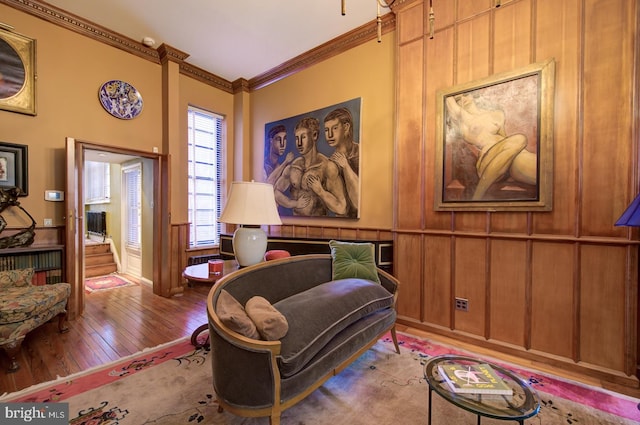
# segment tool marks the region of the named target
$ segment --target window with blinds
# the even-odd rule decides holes
[[[223,117],[194,107],[188,107],[188,201],[188,217],[190,224],[190,246],[195,247],[219,244],[220,225],[218,221],[221,211],[222,169],[222,151]]]
[[[141,164],[137,164],[130,166],[123,167],[123,177],[124,195],[126,198],[124,203],[125,213],[125,218],[127,225],[125,232],[125,243],[128,249],[139,250],[141,247]]]
[[[85,190],[85,204],[107,203],[110,202],[110,164],[108,163],[89,161],[84,162]]]

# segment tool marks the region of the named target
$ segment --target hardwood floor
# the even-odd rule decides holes
[[[186,288],[182,296],[169,299],[154,295],[151,288],[145,285],[131,286],[87,294],[85,315],[69,323],[69,333],[58,334],[56,319],[27,334],[18,358],[21,368],[15,373],[7,374],[8,360],[4,352],[0,352],[0,393],[17,391],[26,387],[92,368],[151,347],[190,335],[199,326],[207,322],[206,301],[210,286],[204,284]],[[595,386],[604,386],[595,379],[570,374],[565,371],[466,344],[399,324],[398,331],[433,340],[505,361]],[[617,388],[607,384],[605,388],[640,399],[640,390],[623,387]]]
[[[96,292],[86,295],[86,309],[83,316],[69,322],[69,332],[62,334],[58,333],[56,320],[47,323],[26,335],[18,358],[21,368],[16,372],[7,374],[8,358],[4,352],[0,352],[0,393],[16,391],[35,384],[48,381],[100,365],[157,345],[190,335],[199,326],[207,322],[206,299],[210,285],[200,285],[185,288],[183,295],[169,299],[154,294],[149,286],[143,284]]]

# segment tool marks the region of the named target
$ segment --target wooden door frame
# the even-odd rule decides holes
[[[153,293],[165,296],[170,296],[170,277],[169,272],[168,249],[164,248],[169,245],[169,228],[170,222],[168,185],[169,179],[169,157],[165,155],[129,149],[83,141],[72,138],[66,138],[66,221],[65,237],[66,253],[66,268],[67,280],[71,285],[71,294],[69,302],[69,319],[72,320],[83,314],[85,301],[84,286],[84,235],[77,230],[83,228],[82,224],[84,216],[82,209],[84,204],[83,199],[84,187],[84,153],[87,149],[134,156],[151,159],[153,163],[153,200],[154,204],[153,213],[153,223],[154,235],[152,251],[153,259]]]

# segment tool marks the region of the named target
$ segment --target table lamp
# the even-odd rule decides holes
[[[220,217],[219,222],[240,225],[234,233],[232,243],[236,259],[241,267],[252,265],[262,261],[267,247],[267,236],[265,232],[260,226],[265,225],[282,225],[278,212],[274,195],[274,190],[272,184],[252,182],[233,182],[231,187],[226,205]]]
[[[627,208],[617,221],[616,220],[615,226],[619,226],[640,227],[640,193]]]

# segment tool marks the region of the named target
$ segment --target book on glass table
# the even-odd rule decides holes
[[[471,365],[455,364],[438,365],[438,370],[441,376],[447,383],[452,392],[460,394],[480,394],[503,395],[512,395],[513,391],[495,371],[489,364],[475,364]]]

